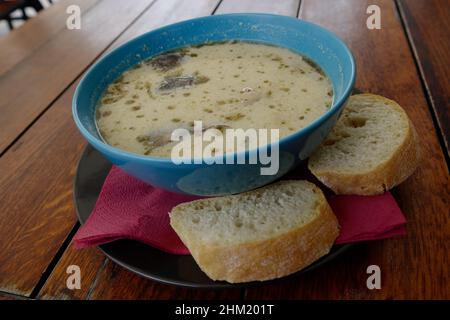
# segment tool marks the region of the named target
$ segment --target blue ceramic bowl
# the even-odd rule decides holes
[[[77,87],[73,100],[73,117],[80,131],[90,144],[114,164],[134,176],[154,186],[180,193],[211,196],[243,192],[269,183],[280,177],[296,166],[302,160],[308,157],[327,135],[337,120],[352,90],[355,79],[355,64],[351,53],[345,44],[332,33],[314,24],[291,17],[263,14],[227,14],[194,19],[174,24],[149,32],[130,41],[101,58],[90,68]],[[327,112],[310,124],[294,133],[279,140],[279,172],[274,175],[260,175],[260,168],[265,166],[259,164],[186,164],[176,165],[168,158],[154,158],[126,152],[104,143],[97,131],[95,120],[95,109],[97,101],[106,87],[123,72],[142,60],[168,50],[195,44],[229,40],[242,40],[270,44],[287,48],[306,56],[318,63],[332,81],[334,92],[334,104]],[[251,150],[244,153],[248,156],[259,150]]]

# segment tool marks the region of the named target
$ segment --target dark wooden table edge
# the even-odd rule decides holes
[[[21,295],[16,294],[4,291],[0,291],[0,301],[3,300],[35,300],[35,299]]]

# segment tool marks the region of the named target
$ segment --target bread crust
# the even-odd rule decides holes
[[[261,281],[278,278],[291,274],[304,268],[328,253],[339,233],[339,227],[337,219],[333,213],[322,192],[318,187],[314,186],[316,193],[319,197],[316,208],[318,212],[314,219],[308,223],[285,233],[269,239],[243,244],[228,246],[224,245],[214,246],[197,242],[187,236],[188,232],[183,232],[183,226],[179,225],[171,219],[171,224],[187,247],[202,270],[213,280],[223,280],[233,283],[256,281]]]
[[[363,96],[386,103],[403,114],[408,120],[408,131],[403,142],[393,154],[391,158],[384,162],[379,164],[377,167],[370,171],[359,174],[343,174],[338,172],[324,171],[313,167],[311,159],[308,162],[308,167],[313,174],[325,185],[331,189],[337,194],[372,195],[381,194],[391,189],[404,181],[415,171],[419,164],[421,156],[420,145],[417,133],[413,125],[402,108],[394,101],[386,98],[371,94],[360,94],[359,96]]]

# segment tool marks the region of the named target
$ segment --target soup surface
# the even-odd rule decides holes
[[[161,157],[170,157],[171,151],[175,143],[170,140],[171,132],[178,127],[192,130],[195,121],[201,120],[204,128],[216,128],[223,131],[224,128],[246,129],[253,128],[279,129],[280,138],[290,134],[307,125],[329,109],[332,103],[333,95],[332,87],[328,78],[316,64],[308,59],[287,49],[266,45],[243,42],[225,42],[185,48],[163,54],[144,61],[124,73],[104,91],[97,107],[97,125],[102,138],[109,144],[124,150],[140,154]],[[225,148],[216,152],[228,152]]]

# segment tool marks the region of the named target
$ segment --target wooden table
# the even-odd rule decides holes
[[[272,1],[268,0],[184,0],[62,0],[0,40],[0,299],[177,299],[181,298],[268,299],[411,299],[450,299],[450,273],[449,268],[450,234],[449,193],[450,81],[449,2],[439,0],[301,0]],[[137,276],[112,263],[98,249],[74,250],[71,240],[78,227],[72,197],[72,185],[77,161],[86,143],[74,125],[71,115],[71,99],[80,77],[91,64],[103,54],[138,35],[160,26],[195,17],[229,12],[267,12],[293,16],[320,24],[342,37],[354,54],[357,64],[358,74],[356,86],[363,91],[377,93],[396,100],[405,108],[415,125],[422,141],[423,159],[419,171],[392,192],[408,219],[408,236],[362,244],[325,266],[289,282],[281,282],[256,288],[216,291],[186,289],[163,285]],[[71,4],[80,5],[82,12],[82,30],[66,29],[66,7]],[[369,290],[366,286],[366,267],[373,264],[379,265],[382,273],[382,290]],[[66,286],[66,267],[73,264],[81,266],[81,290],[69,290]],[[381,7],[381,30],[366,28],[367,8],[371,3]]]

